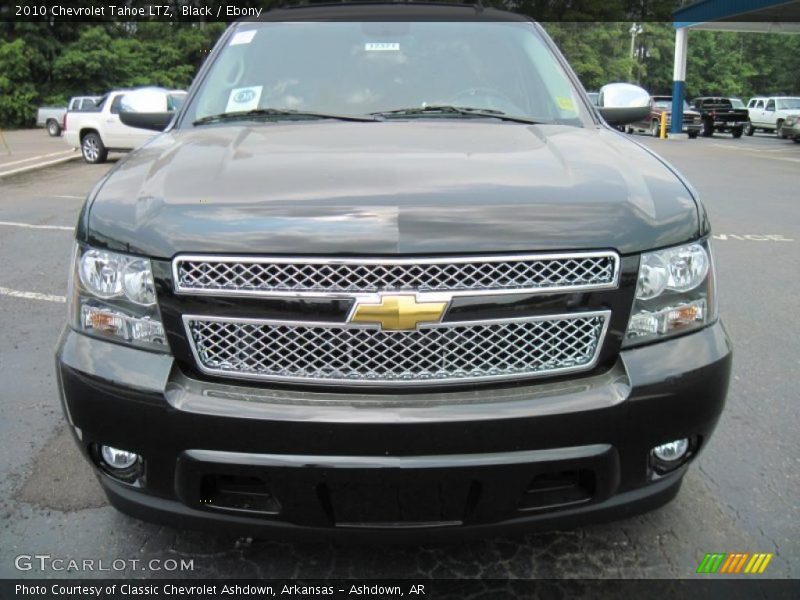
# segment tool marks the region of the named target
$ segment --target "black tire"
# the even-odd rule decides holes
[[[693,129],[688,131],[688,137],[691,139],[695,139],[698,137],[699,133],[699,131],[695,129]]]
[[[702,133],[703,137],[712,137],[714,132],[713,122],[706,120],[703,123]]]
[[[755,133],[755,129],[752,124],[752,123],[748,121],[747,125],[745,127],[745,133],[747,136],[751,136]]]
[[[742,126],[737,126],[739,127],[734,127],[731,132],[733,137],[737,139],[742,137],[744,131],[744,127]]]
[[[58,122],[53,119],[49,119],[46,123],[46,127],[48,134],[52,137],[58,137],[61,133],[61,128]]]
[[[781,132],[783,121],[782,119],[776,122],[776,127],[775,132],[777,136],[781,139],[787,139],[788,137],[789,136]]]
[[[650,135],[657,138],[660,137],[660,125],[659,121],[655,119],[651,121],[650,130]]]
[[[800,137],[797,137],[793,138],[793,141],[796,143],[800,143]]]
[[[94,164],[104,163],[108,155],[108,151],[104,145],[99,135],[95,132],[90,132],[81,137],[81,151],[84,159],[87,163]]]

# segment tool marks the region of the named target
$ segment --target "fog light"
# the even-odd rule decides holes
[[[686,456],[689,446],[689,440],[685,438],[676,440],[657,446],[652,449],[652,452],[655,458],[666,463],[670,463],[678,461]]]
[[[108,446],[101,446],[101,453],[102,459],[109,468],[117,470],[123,470],[128,469],[134,466],[140,458],[138,454],[124,450],[119,449]]]

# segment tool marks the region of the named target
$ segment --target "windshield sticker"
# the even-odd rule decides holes
[[[575,111],[575,107],[574,103],[572,99],[567,97],[562,97],[558,96],[560,97],[556,97],[556,101],[560,109],[567,111]]]
[[[256,33],[256,30],[248,30],[246,31],[241,31],[236,33],[230,41],[229,46],[232,46],[251,43]]]
[[[380,42],[366,42],[365,45],[365,51],[400,51],[400,43]]]
[[[229,97],[225,112],[231,112],[253,110],[258,108],[263,86],[252,86],[250,87],[236,88],[231,91]]]

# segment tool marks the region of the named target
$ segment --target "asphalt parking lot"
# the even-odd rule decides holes
[[[111,165],[89,165],[76,161],[0,180],[0,449],[0,577],[67,577],[79,574],[52,570],[17,571],[14,558],[22,554],[48,554],[54,557],[102,559],[110,564],[114,559],[193,559],[193,571],[179,573],[180,577],[361,578],[568,578],[691,577],[706,552],[774,552],[768,571],[770,577],[800,577],[800,424],[798,381],[800,369],[800,326],[796,317],[800,287],[800,145],[759,134],[735,140],[724,134],[710,139],[667,141],[635,136],[679,168],[699,192],[713,221],[721,313],[735,345],[734,372],[726,409],[711,444],[690,471],[676,500],[658,511],[623,521],[568,531],[446,545],[396,546],[359,546],[296,544],[226,538],[156,526],[127,518],[108,506],[89,469],[75,449],[64,424],[56,390],[52,351],[65,318],[64,297],[73,227],[84,196]],[[162,571],[132,572],[130,568],[114,572],[81,572],[79,576],[168,576]]]

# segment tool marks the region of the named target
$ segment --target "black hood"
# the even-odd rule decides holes
[[[615,249],[624,254],[685,242],[700,235],[698,207],[687,188],[672,170],[648,151],[614,131],[553,125],[531,126],[512,123],[422,119],[418,120],[356,123],[332,121],[210,126],[162,134],[118,164],[101,186],[89,210],[82,236],[93,244],[164,259],[181,252],[368,255],[471,253],[592,249]]]

